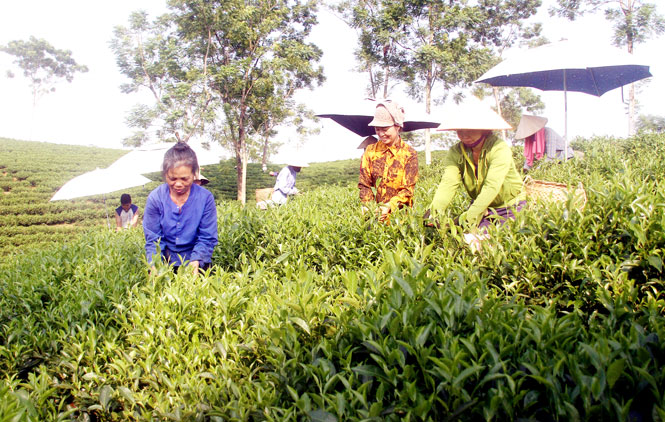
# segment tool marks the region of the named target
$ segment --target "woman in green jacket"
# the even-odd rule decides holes
[[[458,223],[466,229],[472,230],[477,227],[483,229],[494,223],[502,224],[509,218],[514,218],[514,213],[520,210],[526,203],[526,196],[521,175],[517,171],[510,147],[492,131],[496,130],[511,129],[510,125],[491,109],[478,105],[447,116],[437,130],[455,130],[461,141],[450,149],[445,159],[443,177],[430,206],[433,218],[440,218],[452,200],[458,187],[462,184],[471,198],[472,202],[469,208],[459,216]]]

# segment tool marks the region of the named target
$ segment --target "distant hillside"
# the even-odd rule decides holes
[[[357,180],[360,159],[345,160],[321,163],[313,163],[308,167],[303,169],[297,178],[297,187],[302,190],[307,190],[326,185],[344,186]],[[210,190],[217,199],[233,200],[237,199],[237,175],[235,159],[224,161],[217,165],[204,165],[204,174],[211,182],[205,187]],[[249,163],[247,171],[247,200],[251,202],[254,198],[254,193],[256,189],[273,187],[276,177],[270,176],[269,172],[279,172],[283,166],[270,164],[266,172],[263,172],[261,164],[255,163]]]
[[[25,141],[0,138],[0,225],[3,229],[0,233],[0,254],[22,251],[28,245],[42,245],[66,240],[87,230],[91,227],[105,224],[106,213],[102,196],[66,201],[48,202],[54,193],[66,182],[76,176],[99,167],[106,167],[125,153],[121,150]],[[117,201],[109,199],[107,210]]]

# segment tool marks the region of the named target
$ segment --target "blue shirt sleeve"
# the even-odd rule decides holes
[[[161,185],[150,193],[146,202],[143,220],[144,237],[146,242],[145,245],[146,257],[149,263],[153,263],[153,257],[157,255],[157,244],[161,239],[163,235],[161,221],[161,216],[164,215],[162,202],[160,199],[159,190],[164,188],[162,187],[167,185]]]
[[[206,263],[210,263],[212,259],[213,250],[218,242],[217,217],[216,205],[213,196],[208,191],[204,191],[205,195],[204,210],[198,228],[197,238],[189,260],[193,261],[197,260]]]

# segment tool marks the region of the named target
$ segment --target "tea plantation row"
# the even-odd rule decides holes
[[[65,201],[48,202],[56,191],[69,180],[78,175],[98,168],[104,168],[127,152],[119,150],[0,139],[0,224],[4,229],[0,234],[0,256],[9,254],[36,246],[40,247],[57,242],[69,240],[73,236],[82,234],[92,226],[114,226],[113,210],[119,203],[120,192]],[[330,163],[315,163],[299,176],[299,187],[306,190],[321,185],[344,185],[357,178],[359,160],[347,160]],[[216,165],[206,165],[204,174],[211,182],[208,186],[218,200],[236,200],[237,184],[234,160],[228,160]],[[275,178],[262,171],[260,164],[249,163],[247,178],[247,199],[253,202],[255,189],[274,186]],[[145,186],[124,190],[132,195],[133,202],[142,207],[150,191],[159,184],[160,178],[159,172],[148,175],[154,182]],[[268,171],[280,171],[280,165],[270,165]]]
[[[11,257],[0,264],[0,414],[3,420],[70,420],[93,421],[156,420],[312,420],[317,421],[408,420],[665,420],[665,318],[663,314],[663,249],[665,245],[665,137],[643,136],[630,139],[593,139],[577,146],[585,151],[585,160],[542,166],[532,172],[534,178],[585,184],[589,201],[583,213],[568,205],[534,206],[492,236],[477,255],[470,252],[455,229],[440,232],[423,227],[421,217],[440,179],[440,162],[422,171],[414,209],[398,213],[388,227],[360,214],[354,185],[313,189],[282,207],[263,212],[231,202],[219,202],[219,244],[214,253],[214,269],[203,277],[174,273],[162,266],[153,277],[146,272],[141,229],[113,233],[100,228],[75,241]],[[460,197],[453,205],[453,214],[464,209],[468,201]]]

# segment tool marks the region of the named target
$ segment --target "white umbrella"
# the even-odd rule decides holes
[[[140,174],[116,169],[101,169],[97,169],[78,176],[70,180],[57,191],[50,201],[65,200],[114,192],[133,187],[144,185],[152,181]],[[107,225],[110,225],[108,211],[106,209]],[[105,195],[103,201],[105,206]]]
[[[50,201],[65,200],[88,196],[104,194],[142,185],[151,182],[151,180],[137,173],[133,173],[110,168],[104,169],[97,169],[78,176],[70,180],[57,191]]]
[[[590,45],[566,40],[518,52],[491,69],[474,82],[479,83],[486,83],[492,86],[532,87],[547,91],[564,91],[564,106],[566,150],[568,141],[567,124],[567,91],[574,91],[599,96],[615,88],[652,76],[647,65],[638,63],[634,56],[624,51],[605,45]]]
[[[110,165],[108,169],[119,169],[140,174],[152,173],[161,171],[164,155],[168,149],[174,146],[174,143],[159,143],[157,144],[147,145],[133,150],[121,157]],[[218,164],[221,158],[221,152],[215,152],[211,150],[207,150],[200,146],[189,144],[196,154],[199,166],[210,164]]]

